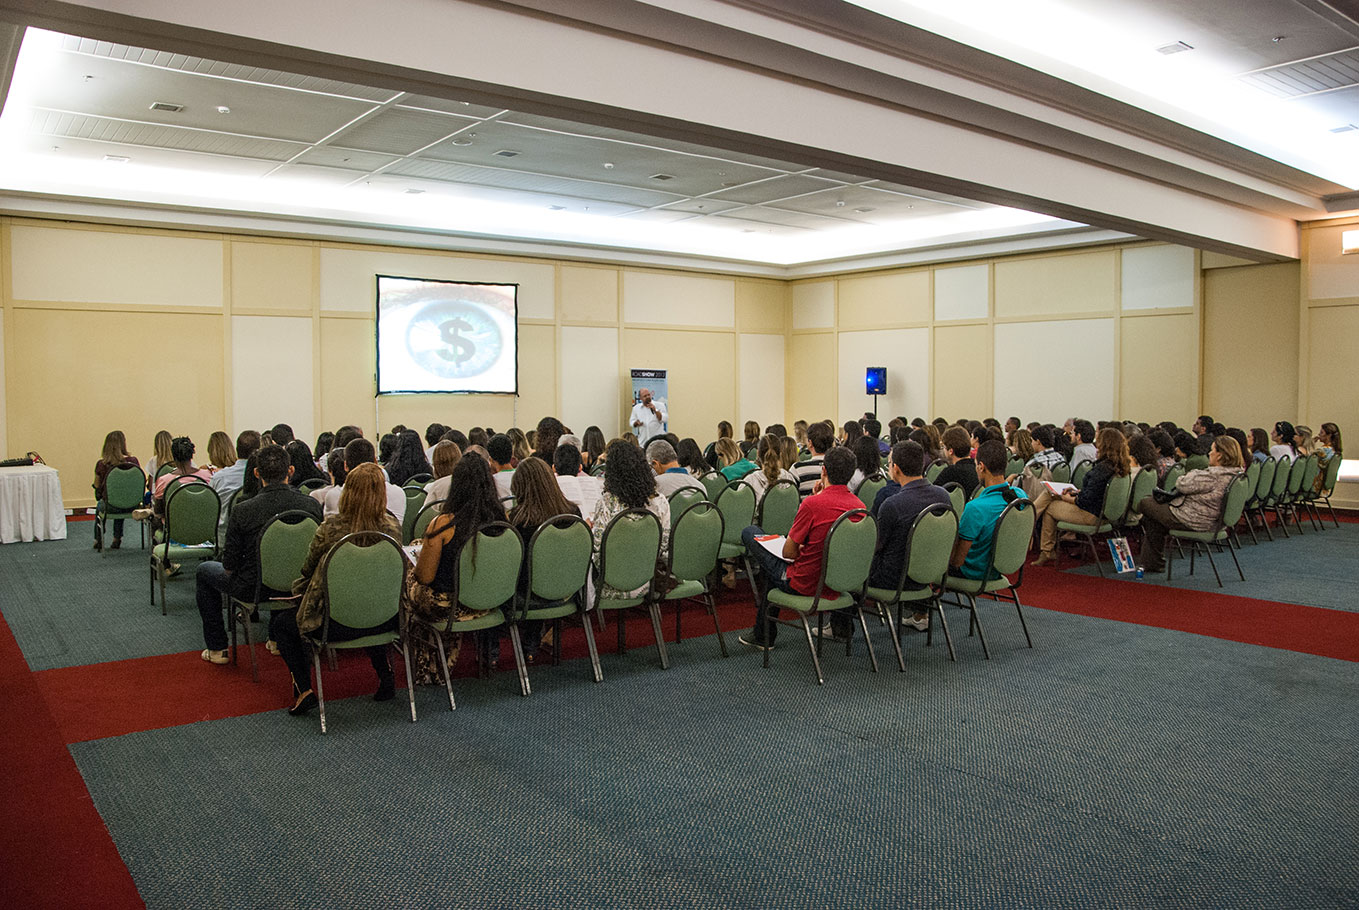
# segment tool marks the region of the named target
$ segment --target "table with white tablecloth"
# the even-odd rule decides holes
[[[66,522],[58,471],[45,465],[0,468],[0,542],[5,544],[28,541],[65,539],[67,535]]]

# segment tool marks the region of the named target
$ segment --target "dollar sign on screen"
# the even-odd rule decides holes
[[[440,327],[443,340],[453,350],[439,350],[438,355],[456,364],[460,364],[470,359],[476,353],[476,345],[472,340],[461,335],[459,331],[470,332],[473,327],[461,318],[455,318],[444,321]]]

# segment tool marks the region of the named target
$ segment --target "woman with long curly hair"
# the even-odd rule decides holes
[[[1098,432],[1096,439],[1097,458],[1086,475],[1081,489],[1077,493],[1065,492],[1058,499],[1045,492],[1035,500],[1035,509],[1042,514],[1041,553],[1033,565],[1041,565],[1056,559],[1057,535],[1057,522],[1062,521],[1088,525],[1098,525],[1108,484],[1116,477],[1128,477],[1133,469],[1127,441],[1120,429],[1106,426]]]
[[[604,533],[611,521],[619,514],[630,509],[645,509],[655,515],[659,521],[662,533],[661,546],[662,553],[667,546],[670,526],[670,512],[668,500],[658,494],[655,476],[642,451],[636,445],[623,440],[612,441],[606,452],[603,491],[590,518],[596,551],[601,546]],[[632,591],[620,591],[606,586],[601,589],[601,598],[629,598],[643,596],[650,585],[644,585]]]

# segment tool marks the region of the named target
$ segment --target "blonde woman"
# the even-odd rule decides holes
[[[157,469],[168,464],[174,464],[175,460],[171,450],[171,446],[173,438],[168,430],[161,430],[155,434],[153,442],[153,457],[149,460],[147,468],[148,480],[153,483]]]
[[[441,502],[447,499],[453,472],[462,457],[462,452],[458,445],[451,441],[445,440],[437,443],[430,455],[435,479],[426,485],[426,502]]]
[[[235,464],[237,460],[234,443],[224,431],[216,431],[211,434],[207,447],[209,456],[209,469],[214,473]]]
[[[757,444],[757,453],[758,469],[748,473],[741,478],[741,482],[747,484],[755,491],[757,508],[770,487],[779,481],[785,479],[797,484],[797,478],[784,466],[782,447],[778,438],[771,435],[764,435]]]

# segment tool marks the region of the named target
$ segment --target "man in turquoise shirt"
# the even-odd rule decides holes
[[[1005,482],[1004,476],[1009,454],[1005,444],[998,440],[990,440],[979,446],[975,459],[982,491],[966,505],[959,522],[958,537],[952,556],[950,574],[980,581],[990,562],[999,517],[1009,503],[1026,495],[1023,491],[1012,487]]]

